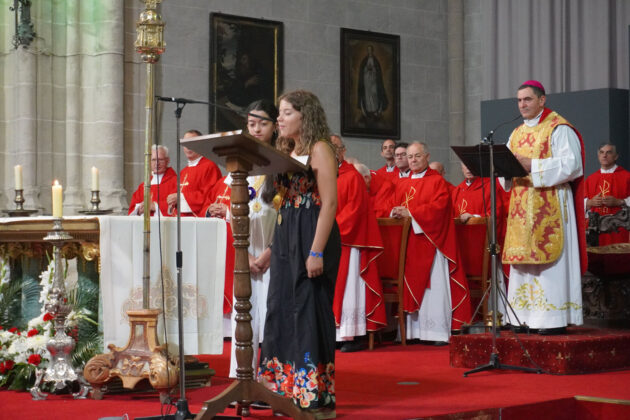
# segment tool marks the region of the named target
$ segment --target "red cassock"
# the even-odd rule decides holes
[[[369,190],[369,199],[376,217],[381,218],[389,217],[391,207],[390,202],[395,192],[395,186],[388,175],[379,174],[378,171],[371,171],[371,178]]]
[[[231,313],[233,304],[233,286],[234,276],[235,254],[234,242],[230,223],[226,223],[226,229],[227,233],[226,240],[226,261],[225,268],[224,291],[223,313],[227,314]],[[214,203],[222,203],[230,207],[230,202],[231,188],[225,182],[227,175],[217,181],[209,189],[199,217],[205,217],[209,206]]]
[[[423,230],[423,234],[410,233],[408,243],[405,270],[404,311],[411,313],[419,310],[426,289],[430,282],[430,275],[436,249],[440,251],[448,260],[452,308],[452,329],[459,329],[463,323],[470,321],[471,305],[468,285],[458,250],[452,213],[451,197],[447,183],[436,171],[428,168],[423,178],[401,180],[396,186],[395,205],[408,208],[413,217]]]
[[[600,193],[603,197],[612,196],[622,200],[630,196],[630,172],[618,166],[613,173],[602,173],[599,170],[588,177],[585,182],[586,196],[589,200]],[[625,243],[630,241],[629,232],[623,228],[619,228],[619,232],[603,233],[599,235],[599,246],[617,243]],[[610,207],[602,206],[589,209],[601,215],[614,214],[621,210],[621,207]]]
[[[151,197],[151,202],[157,202],[162,215],[168,215],[172,216],[175,214],[169,214],[168,209],[167,196],[177,192],[177,177],[175,171],[169,167],[164,174],[159,185],[159,192],[158,189],[158,185],[150,185]],[[136,205],[142,203],[144,199],[144,182],[139,185],[139,186],[135,192],[133,193],[128,213],[129,215],[135,209]],[[151,215],[155,214],[152,210]]]
[[[197,165],[183,168],[180,175],[181,191],[193,214],[198,217],[202,217],[206,215],[202,212],[204,203],[206,202],[207,196],[210,190],[221,177],[221,172],[215,163],[205,157],[201,157]],[[191,215],[189,212],[181,215]]]
[[[333,303],[333,309],[337,326],[340,325],[343,300],[348,275],[350,252],[351,248],[356,248],[360,250],[360,275],[366,285],[366,330],[373,331],[383,328],[386,324],[386,315],[382,297],[382,287],[375,260],[382,253],[383,247],[376,218],[370,204],[368,193],[364,179],[352,165],[344,161],[339,168],[337,184],[338,201],[336,219],[340,232],[342,249]]]

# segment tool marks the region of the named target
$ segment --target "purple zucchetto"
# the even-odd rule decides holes
[[[534,80],[529,80],[522,83],[522,86],[529,86],[538,88],[542,90],[543,94],[545,94],[545,89],[543,85],[538,81]]]

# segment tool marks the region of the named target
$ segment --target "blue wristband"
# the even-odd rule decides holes
[[[311,250],[309,253],[310,256],[319,258],[323,258],[323,252],[315,252]]]

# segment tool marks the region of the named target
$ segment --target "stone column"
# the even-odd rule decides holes
[[[13,158],[8,158],[9,166],[20,163],[23,167],[23,182],[25,202],[24,208],[42,208],[39,199],[39,190],[37,176],[37,103],[36,99],[37,91],[37,57],[31,52],[22,48],[15,50],[15,94],[14,98],[15,112],[13,120],[14,130],[14,138],[9,140],[15,145]],[[14,197],[9,197],[10,201]]]
[[[448,0],[448,76],[449,120],[449,145],[465,145],[465,140],[464,124],[465,98],[464,67],[464,4],[463,0]],[[452,179],[461,179],[461,171],[459,165],[455,164],[458,160],[454,153],[449,152],[449,161],[447,178]]]

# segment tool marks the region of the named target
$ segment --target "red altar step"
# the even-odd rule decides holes
[[[551,400],[537,403],[497,408],[493,408],[424,418],[428,420],[476,420],[480,419],[491,420],[528,420],[533,419],[576,420],[599,420],[626,419],[630,418],[630,401],[580,396]]]
[[[531,367],[539,367],[547,372],[557,374],[570,374],[591,373],[622,369],[630,369],[630,330],[601,329],[588,327],[569,327],[566,335],[550,336],[543,336],[536,334],[515,334],[510,331],[502,331],[497,340],[497,351],[501,364]],[[491,333],[475,334],[452,336],[450,344],[450,363],[452,367],[469,368],[471,369],[489,362],[492,348],[492,338]]]

